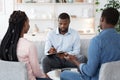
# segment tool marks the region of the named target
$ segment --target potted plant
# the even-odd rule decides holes
[[[120,10],[120,4],[119,0],[108,0],[108,1],[104,6],[104,8],[96,9],[96,12],[101,11],[106,8],[111,7],[112,7],[118,10],[119,8]],[[118,23],[115,28],[118,33],[120,33],[120,17]],[[99,0],[96,0],[95,3],[97,5],[101,4],[100,3]],[[98,30],[100,33],[100,27],[98,25]]]

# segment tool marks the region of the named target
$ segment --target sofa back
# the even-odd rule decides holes
[[[87,58],[88,49],[90,41],[90,39],[81,39],[81,43],[80,41],[81,45],[80,50],[80,54],[82,54],[86,56]]]
[[[41,41],[34,41],[35,44],[37,49],[39,62],[41,63],[41,61],[45,55],[44,52],[45,45],[45,41],[43,40]],[[80,53],[80,54],[85,55],[87,58],[87,53],[89,45],[90,39],[81,39],[80,44],[81,42]],[[1,43],[1,39],[0,41]]]
[[[25,63],[20,62],[16,62],[4,61],[0,60],[0,80],[28,80],[27,69]]]
[[[113,61],[115,62],[110,62],[102,64],[100,71],[99,80],[120,80],[120,61]]]
[[[45,41],[36,41],[34,42],[37,48],[38,56],[38,57],[40,63],[41,61],[45,55],[44,52],[45,45]],[[81,54],[82,54],[86,56],[87,58],[87,52],[89,45],[90,39],[81,39],[80,44],[81,42],[80,53]]]

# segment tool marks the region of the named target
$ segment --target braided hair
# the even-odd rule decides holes
[[[9,22],[9,26],[7,31],[1,43],[0,48],[0,59],[8,61],[18,61],[17,54],[17,45],[18,41],[21,36],[21,35],[25,21],[29,20],[28,19],[27,14],[26,16],[25,12],[18,10],[20,11],[12,11],[14,12],[10,15]]]

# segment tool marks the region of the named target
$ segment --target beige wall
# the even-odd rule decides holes
[[[95,12],[95,25],[96,35],[98,32],[97,33],[97,28],[99,25],[99,19],[100,21],[101,12],[99,11],[100,12]],[[95,6],[96,10],[98,8],[99,9],[104,7],[104,4],[108,1],[106,0],[99,0],[100,4],[97,6]]]
[[[0,40],[4,35],[8,26],[8,19],[14,8],[14,4],[13,6],[14,2],[14,0],[4,0],[4,13],[2,14],[0,14]]]
[[[8,20],[10,15],[14,9],[14,0],[3,0],[5,1],[5,5],[4,14],[0,14],[0,39],[3,37],[7,29],[8,25]],[[101,14],[100,12],[96,13],[95,14],[95,18],[96,16],[95,21],[95,25],[97,31],[97,27],[99,23],[99,19]],[[97,7],[95,8],[98,8],[103,7],[103,3],[104,5],[107,0],[98,0],[100,1],[100,5]]]

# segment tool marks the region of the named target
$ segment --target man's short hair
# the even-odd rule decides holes
[[[61,13],[58,18],[59,19],[66,19],[70,20],[70,16],[66,13]]]
[[[111,8],[107,8],[103,10],[101,17],[105,18],[107,24],[108,23],[109,24],[116,25],[119,19],[119,13],[117,9],[110,7]]]

